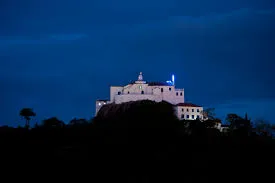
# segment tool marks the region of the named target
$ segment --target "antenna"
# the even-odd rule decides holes
[[[174,86],[175,84],[175,77],[173,73],[172,78],[172,82]]]

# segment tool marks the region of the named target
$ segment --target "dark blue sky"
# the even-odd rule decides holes
[[[263,117],[271,121],[275,107],[275,86],[274,82],[275,56],[275,3],[270,0],[249,0],[245,1],[235,0],[226,1],[212,0],[205,1],[199,0],[186,1],[182,0],[91,0],[80,0],[76,1],[68,0],[51,1],[33,0],[1,0],[0,5],[0,113],[0,125],[14,125],[25,124],[18,115],[21,108],[26,107],[34,108],[37,114],[36,121],[49,117],[55,116],[67,122],[74,117],[92,118],[95,110],[95,99],[109,98],[109,85],[127,84],[131,80],[135,80],[139,72],[143,71],[145,80],[167,81],[173,72],[176,76],[176,83],[178,88],[185,88],[185,92],[187,101],[202,105],[215,107],[219,117],[223,118],[228,112],[235,112],[242,115],[246,112],[254,118]]]

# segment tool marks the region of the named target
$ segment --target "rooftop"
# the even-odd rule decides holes
[[[195,105],[197,104],[187,103],[180,103],[175,106],[189,107],[201,107],[203,106]]]
[[[173,84],[165,82],[148,82],[148,86],[173,86]]]
[[[95,100],[98,101],[107,102],[109,100],[103,99],[98,99],[100,100]]]

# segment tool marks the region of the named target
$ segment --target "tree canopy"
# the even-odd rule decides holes
[[[30,118],[36,116],[36,114],[33,110],[32,108],[23,108],[22,110],[21,108],[20,115],[21,116],[26,120],[26,123],[25,125],[28,129],[29,125],[29,121],[32,119]]]

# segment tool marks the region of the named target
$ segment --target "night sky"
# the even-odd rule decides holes
[[[19,116],[20,109],[24,107],[32,107],[37,115],[33,122],[56,116],[66,122],[77,116],[89,119],[94,116],[96,99],[109,99],[109,85],[125,85],[129,82],[137,79],[138,73],[142,71],[146,81],[165,81],[170,79],[172,74],[176,74],[176,87],[185,89],[185,99],[190,102],[208,107],[215,107],[217,115],[223,119],[226,114],[233,112],[243,115],[247,112],[253,119],[263,117],[271,122],[275,107],[275,86],[274,82],[275,54],[275,2],[271,0],[231,0],[227,1],[215,0],[194,0],[190,1],[178,0],[79,0],[75,1],[69,0],[48,1],[42,0],[0,0],[0,107],[0,125],[9,125],[13,126],[24,125],[24,121]]]

